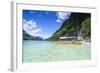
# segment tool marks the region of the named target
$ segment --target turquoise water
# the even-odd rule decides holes
[[[91,48],[90,44],[79,44],[81,45],[77,44],[69,44],[62,41],[63,42],[55,41],[33,41],[29,40],[29,41],[24,40],[23,43],[23,54],[22,52],[23,56],[22,61],[26,63],[29,62],[40,62],[55,61],[59,61],[74,60],[86,60],[91,58]]]

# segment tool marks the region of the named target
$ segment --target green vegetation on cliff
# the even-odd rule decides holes
[[[47,39],[50,40],[59,40],[59,37],[66,36],[78,36],[79,33],[82,32],[82,37],[84,38],[88,37],[89,39],[91,35],[91,20],[90,22],[91,15],[88,13],[72,13],[70,17],[68,17],[70,18],[66,20],[63,24],[52,36]]]
[[[32,36],[28,34],[23,30],[23,38],[24,40],[28,40],[33,39],[33,36]]]
[[[23,30],[23,40],[44,40],[40,37],[38,36],[33,37],[33,36],[27,33]]]
[[[91,20],[92,19],[88,18],[82,22],[82,30],[83,28],[82,36],[86,39],[87,38],[91,38]]]

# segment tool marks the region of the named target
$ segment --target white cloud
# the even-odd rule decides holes
[[[28,21],[24,19],[23,22],[23,28],[25,32],[33,36],[39,36],[39,33],[37,32],[41,31],[41,27],[40,29],[36,24],[37,24],[35,21],[31,20]]]
[[[65,19],[67,15],[67,13],[65,12],[58,12],[58,19]]]
[[[57,12],[56,17],[57,15],[57,19],[56,22],[61,22],[63,20],[68,19],[68,18],[71,13],[69,12]]]
[[[59,22],[63,22],[59,19],[57,19],[56,22],[61,23]]]
[[[27,20],[23,19],[23,23],[26,23],[26,21]]]

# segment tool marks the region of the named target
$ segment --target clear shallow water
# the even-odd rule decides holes
[[[82,44],[80,45],[76,44],[78,45],[72,44],[68,44],[62,41],[63,42],[55,41],[33,41],[29,40],[28,42],[28,40],[24,40],[23,43],[23,54],[22,52],[23,56],[23,62],[27,63],[28,62],[40,62],[55,61],[59,61],[74,60],[86,60],[91,58],[91,48],[90,44]]]

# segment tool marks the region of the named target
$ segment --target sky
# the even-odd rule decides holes
[[[22,21],[23,25],[23,30],[27,33],[33,36],[38,36],[43,38],[44,39],[45,39],[53,35],[53,33],[57,31],[61,26],[66,19],[68,19],[71,14],[70,12],[64,12],[50,11],[46,11],[32,10],[23,10],[23,19],[22,17],[23,23]]]

